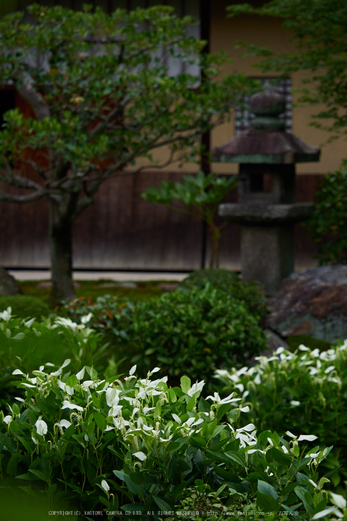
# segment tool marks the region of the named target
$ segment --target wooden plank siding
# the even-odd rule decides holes
[[[104,183],[97,195],[94,204],[85,210],[76,221],[74,232],[74,269],[118,270],[191,270],[201,267],[204,257],[208,260],[209,248],[208,236],[202,223],[191,217],[172,211],[161,205],[149,203],[141,198],[140,194],[149,186],[158,186],[163,179],[177,181],[181,179],[182,174],[155,171],[111,179]],[[9,268],[28,268],[43,269],[49,267],[48,226],[48,210],[46,201],[40,202],[22,205],[7,203],[0,203],[0,265]],[[220,258],[220,266],[232,269],[240,269],[239,234],[239,226],[230,224],[222,235]],[[296,269],[302,269],[316,264],[312,257],[316,253],[316,249],[303,225],[297,225],[296,234]],[[322,175],[298,175],[297,180],[297,202],[312,201],[318,180]],[[228,196],[228,201],[235,201],[237,197],[235,191]]]

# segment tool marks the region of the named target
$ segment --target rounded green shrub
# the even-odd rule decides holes
[[[228,293],[235,298],[245,303],[251,312],[258,316],[261,323],[265,320],[267,313],[267,301],[260,284],[256,281],[248,282],[243,281],[237,273],[233,271],[220,268],[210,268],[206,269],[200,269],[193,272],[179,284],[179,288],[184,289],[203,288],[208,282],[212,288]]]
[[[0,312],[1,312],[9,307],[11,307],[13,315],[19,318],[34,318],[39,319],[43,316],[49,316],[52,312],[48,305],[43,302],[40,298],[26,295],[13,295],[9,296],[0,296]]]
[[[162,295],[159,299],[136,305],[129,340],[138,353],[132,361],[138,364],[139,372],[146,373],[149,368],[159,364],[169,376],[174,385],[185,370],[193,381],[204,379],[208,388],[212,386],[213,371],[218,368],[243,364],[251,357],[257,354],[267,346],[264,333],[257,323],[257,319],[250,313],[246,305],[232,296],[207,285],[203,290],[198,287],[191,290],[180,290]]]

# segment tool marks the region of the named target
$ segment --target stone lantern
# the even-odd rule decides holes
[[[213,150],[213,161],[239,163],[238,203],[222,204],[219,208],[219,215],[227,220],[241,225],[241,262],[242,276],[245,281],[257,280],[264,284],[267,295],[272,296],[279,290],[282,279],[289,276],[294,270],[294,224],[309,218],[313,208],[313,203],[295,203],[295,163],[319,161],[320,148],[310,146],[291,133],[285,132],[285,122],[278,117],[285,109],[285,97],[271,89],[252,95],[249,102],[249,108],[255,115],[248,130],[244,131],[224,145]]]

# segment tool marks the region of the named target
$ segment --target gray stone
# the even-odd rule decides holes
[[[266,295],[271,296],[275,295],[280,287],[282,280],[293,272],[294,268],[294,232],[293,227],[267,226],[241,226],[241,255],[242,277],[246,282],[255,281],[259,281],[264,285]]]
[[[177,289],[179,283],[177,282],[166,282],[164,283],[158,284],[158,288],[162,289],[163,290],[169,292],[169,291],[173,291]]]
[[[9,274],[4,268],[0,268],[0,296],[14,295],[20,293],[20,290],[18,285],[14,277]]]
[[[336,265],[309,269],[302,272],[293,274],[283,281],[280,291],[270,302],[271,311],[267,321],[267,326],[284,337],[302,334],[312,336],[319,339],[333,342],[347,338],[347,265]]]
[[[124,281],[126,282],[108,282],[100,283],[99,286],[100,288],[115,287],[121,287],[125,288],[134,289],[138,287],[138,284],[134,282],[130,282]]]
[[[219,216],[238,224],[252,224],[265,225],[270,224],[276,226],[276,224],[282,224],[298,222],[307,219],[311,216],[315,204],[311,203],[279,204],[262,204],[224,203],[219,206],[218,212]]]
[[[42,281],[37,284],[37,288],[44,289],[50,289],[52,286],[52,282],[50,281]],[[77,282],[73,282],[75,283],[73,284],[75,289],[79,289],[81,285],[81,284]]]

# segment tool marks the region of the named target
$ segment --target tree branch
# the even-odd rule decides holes
[[[41,120],[47,117],[50,117],[50,112],[49,107],[45,100],[43,96],[36,91],[30,84],[28,79],[23,81],[23,86],[16,85],[17,90],[22,97],[27,101],[32,108],[34,112],[37,119]]]

